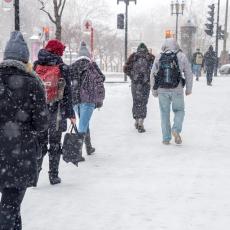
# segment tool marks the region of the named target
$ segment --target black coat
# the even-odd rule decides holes
[[[78,60],[73,63],[70,67],[70,72],[72,83],[72,92],[73,104],[75,105],[81,103],[80,93],[80,89],[83,81],[84,81],[85,76],[84,72],[87,70],[90,59],[88,59],[84,57],[78,59]],[[105,77],[96,63],[97,62],[93,62],[94,67],[96,68],[98,72],[101,76],[104,82],[105,78]]]
[[[155,56],[150,53],[149,53],[147,49],[140,49],[138,48],[137,52],[134,53],[130,55],[130,56],[125,64],[124,69],[124,73],[128,75],[133,83],[134,83],[134,76],[136,72],[138,72],[139,71],[135,69],[135,67],[134,63],[139,60],[137,59],[140,57],[146,58],[148,65],[145,71],[146,73],[144,77],[146,79],[143,79],[142,83],[150,83],[150,77],[151,69],[153,65],[155,57]]]
[[[213,67],[213,69],[215,65],[217,60],[216,54],[217,53],[210,49],[205,53],[204,58],[204,62],[206,67],[208,68]]]
[[[39,50],[38,59],[34,64],[34,70],[36,71],[37,64],[38,65],[50,66],[53,65],[59,65],[62,77],[65,79],[66,84],[64,92],[64,96],[62,100],[61,99],[60,104],[62,119],[62,123],[61,127],[63,127],[63,131],[65,131],[66,127],[66,119],[75,117],[75,115],[72,104],[72,100],[71,83],[69,67],[65,64],[63,62],[62,58],[59,56],[50,52],[49,52],[44,49]],[[48,105],[49,112],[52,113],[57,113],[58,107],[58,102],[55,103],[51,105]]]
[[[10,60],[0,63],[0,144],[0,189],[10,187],[24,188],[36,185],[38,177],[37,160],[40,156],[37,139],[38,133],[47,129],[47,109],[45,101],[45,95],[43,87],[37,76],[31,72],[28,72],[24,64],[18,61]]]

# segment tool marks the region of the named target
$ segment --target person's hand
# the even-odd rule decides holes
[[[158,92],[155,90],[154,89],[152,93],[155,98],[159,97],[158,96]]]
[[[71,118],[70,120],[72,125],[76,125],[76,118]]]
[[[103,106],[103,102],[100,102],[96,103],[96,108],[99,109]]]
[[[185,95],[188,96],[192,94],[191,92],[185,92]]]

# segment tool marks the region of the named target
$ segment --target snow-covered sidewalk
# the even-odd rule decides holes
[[[213,87],[207,87],[203,78],[200,82],[194,82],[194,88],[193,95],[186,98],[186,116],[183,134],[183,146],[177,146],[173,143],[169,146],[161,145],[160,119],[157,99],[150,98],[148,116],[145,124],[147,132],[143,134],[138,134],[135,129],[131,114],[131,96],[129,84],[107,84],[107,97],[103,108],[99,112],[95,112],[91,125],[93,143],[96,148],[96,155],[88,157],[86,155],[86,162],[80,164],[79,168],[61,162],[60,173],[62,184],[55,186],[50,185],[48,179],[48,159],[44,159],[44,165],[37,188],[29,189],[22,205],[23,230],[226,230],[230,225],[230,155],[229,147],[230,126],[230,78],[215,78]]]

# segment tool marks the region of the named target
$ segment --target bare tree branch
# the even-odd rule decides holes
[[[64,0],[61,10],[59,15],[62,16],[63,12],[66,2],[66,0]]]
[[[58,7],[58,11],[60,9],[62,2],[62,0],[59,0]]]
[[[44,1],[40,0],[37,0],[41,3],[41,7],[40,10],[46,13],[51,21],[52,23],[56,24],[56,22],[49,12],[45,10],[45,5]]]

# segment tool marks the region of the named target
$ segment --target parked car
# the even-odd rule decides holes
[[[222,75],[226,75],[230,74],[230,64],[225,64],[227,65],[222,65],[220,69],[219,68],[219,73]]]

